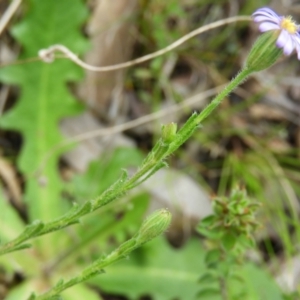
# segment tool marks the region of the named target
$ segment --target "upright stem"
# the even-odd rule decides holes
[[[182,127],[179,131],[176,138],[174,140],[170,145],[168,150],[165,156],[167,156],[171,154],[178,148],[187,140],[188,140],[196,128],[200,125],[203,120],[207,118],[218,105],[223,101],[225,97],[229,94],[238,86],[246,80],[251,73],[253,73],[253,69],[245,68],[238,73],[236,77],[232,79],[224,89],[224,90],[217,95],[198,115],[193,114],[190,118]]]
[[[226,279],[223,277],[219,279],[220,290],[221,294],[222,300],[228,300],[228,294],[227,290]]]
[[[196,119],[195,119],[198,124],[200,123],[211,114],[212,111],[222,102],[225,97],[229,94],[238,86],[245,81],[248,77],[253,71],[247,68],[245,68],[239,73],[238,73],[236,77],[232,79],[228,85],[204,108]]]

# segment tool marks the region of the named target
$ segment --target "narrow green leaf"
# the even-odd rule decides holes
[[[222,236],[221,240],[222,242],[222,244],[225,250],[228,251],[232,250],[235,245],[235,244],[237,240],[236,236],[230,232]]]
[[[205,288],[199,291],[197,295],[197,299],[201,300],[202,299],[204,298],[202,297],[207,297],[216,296],[220,295],[220,290],[216,288],[211,288],[207,287],[209,288]]]
[[[206,217],[201,220],[198,226],[202,228],[203,227],[205,227],[213,225],[215,220],[215,215],[210,215]]]
[[[254,239],[252,237],[248,237],[244,234],[239,237],[239,241],[241,244],[242,245],[246,248],[254,248],[256,244]]]
[[[205,257],[205,262],[208,266],[209,265],[215,264],[220,262],[221,258],[221,251],[218,249],[214,249],[207,252],[207,253]]]
[[[215,240],[219,240],[222,236],[223,234],[222,229],[218,228],[219,227],[212,228],[202,227],[200,223],[200,226],[197,227],[197,231],[204,236],[209,239]]]
[[[24,231],[19,237],[18,239],[21,240],[25,240],[35,236],[43,229],[44,225],[43,221],[37,220],[31,224],[26,227]]]
[[[208,284],[211,284],[215,282],[218,278],[218,274],[214,272],[207,272],[205,273],[200,277],[198,281],[200,285],[200,286]]]
[[[26,244],[22,244],[17,246],[13,248],[12,248],[10,252],[12,252],[26,249],[31,248],[32,245],[27,243]]]

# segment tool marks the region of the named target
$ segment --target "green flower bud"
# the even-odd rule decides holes
[[[245,67],[250,70],[254,72],[263,70],[268,68],[274,64],[277,60],[283,53],[283,50],[276,46],[276,41],[278,38],[278,34],[281,32],[277,30],[268,31],[261,35],[259,37],[254,44],[247,58]]]
[[[169,227],[171,220],[171,214],[168,210],[164,209],[156,211],[152,214],[145,220],[136,236],[136,241],[138,245],[141,245],[151,240],[161,234]]]
[[[165,125],[162,126],[162,139],[164,143],[169,144],[173,141],[176,135],[177,129],[177,124],[172,122],[172,123]]]

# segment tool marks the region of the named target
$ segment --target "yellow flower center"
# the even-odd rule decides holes
[[[290,16],[283,18],[283,20],[281,22],[281,28],[286,30],[291,34],[295,34],[297,32],[298,26],[294,21],[293,21],[291,16]]]

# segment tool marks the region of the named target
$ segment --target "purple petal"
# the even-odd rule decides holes
[[[258,15],[272,16],[276,18],[277,17],[278,17],[280,16],[271,9],[267,7],[263,7],[265,8],[261,8],[257,10],[252,14],[253,16]]]
[[[289,38],[289,34],[286,32],[288,31],[282,30],[276,42],[277,47],[282,48],[283,48],[285,44]]]
[[[300,38],[299,34],[296,34],[294,37],[294,41],[297,54],[297,57],[299,61],[300,59]]]
[[[296,49],[297,55],[298,60],[300,60],[300,46],[298,45],[296,45]]]
[[[297,33],[293,35],[293,39],[295,43],[296,46],[300,46],[300,35]]]
[[[294,48],[295,48],[294,43],[292,36],[288,34],[287,37],[288,35],[288,37],[285,44],[283,48],[283,51],[284,55],[288,56],[289,55],[293,52]]]
[[[264,22],[259,25],[259,29],[262,33],[263,32],[271,30],[276,30],[280,29],[279,25],[269,22]]]
[[[258,16],[255,16],[253,20],[258,23],[259,22],[271,22],[279,25],[280,21],[280,18],[278,17],[274,18],[276,17],[265,16],[261,16],[262,15]]]

